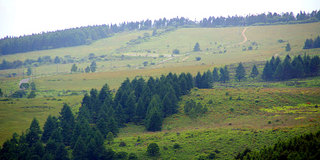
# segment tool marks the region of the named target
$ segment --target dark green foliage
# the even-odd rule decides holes
[[[224,83],[228,81],[229,81],[229,72],[227,68],[227,66],[223,67],[225,68],[220,68],[220,74],[219,78],[220,76],[220,81]]]
[[[91,71],[90,67],[88,65],[85,69],[85,72],[88,73]]]
[[[73,64],[71,68],[71,73],[79,71],[78,70],[78,66],[77,68],[76,64]]]
[[[240,82],[241,80],[245,78],[246,74],[245,69],[242,63],[240,62],[237,68],[236,69],[236,76],[235,74],[236,79]]]
[[[97,67],[96,62],[94,61],[90,64],[90,68],[91,72],[95,72]]]
[[[207,108],[202,106],[201,103],[197,103],[196,105],[196,102],[194,102],[191,98],[191,100],[186,102],[184,106],[184,110],[185,114],[191,117],[191,118],[195,118],[207,112]]]
[[[173,146],[174,149],[178,149],[183,148],[179,145],[181,144],[175,143]]]
[[[72,138],[73,128],[75,124],[75,120],[70,108],[69,105],[65,104],[61,110],[59,119],[60,121],[60,125],[62,129],[61,132],[63,139],[63,141],[66,146],[70,145],[70,143]]]
[[[288,42],[285,48],[286,53],[287,52],[291,51],[291,47],[289,43]]]
[[[160,131],[162,126],[162,117],[161,112],[162,108],[162,104],[158,95],[154,95],[156,96],[153,96],[151,101],[148,107],[146,119],[146,129],[149,131]]]
[[[31,89],[31,90],[35,91],[36,90],[36,86],[34,82],[32,82],[30,83]]]
[[[156,144],[158,143],[152,143],[148,145],[147,150],[147,154],[150,156],[156,156],[160,155],[160,149],[158,145]]]
[[[175,49],[171,52],[174,54],[180,54],[180,51],[177,49]]]
[[[218,82],[220,78],[219,75],[219,73],[218,68],[215,67],[213,71],[213,75],[212,73],[213,78],[213,82]]]
[[[317,36],[314,40],[312,39],[306,39],[303,49],[309,49],[316,48],[320,48],[320,36]]]
[[[259,74],[259,72],[255,64],[254,65],[252,68],[250,75],[251,78],[256,78]]]
[[[201,51],[200,50],[200,46],[198,42],[197,42],[194,47],[193,50],[195,52]]]
[[[32,90],[28,96],[27,98],[35,98],[36,96],[36,94],[34,90]]]
[[[275,144],[272,146],[266,147],[262,149],[259,151],[251,151],[250,149],[246,149],[242,152],[238,154],[235,158],[236,159],[244,160],[249,159],[264,159],[268,160],[275,159],[306,159],[315,160],[320,158],[320,151],[319,153],[320,146],[318,145],[320,142],[320,131],[319,131],[315,134],[310,133],[300,136],[293,138],[288,141],[279,141]]]
[[[113,133],[111,132],[109,132],[106,137],[107,142],[108,140],[108,144],[109,144],[113,143],[114,137]]]
[[[21,83],[20,88],[21,89],[29,89],[30,86],[29,83]]]
[[[4,96],[3,95],[2,89],[0,87],[0,97]]]
[[[126,160],[128,157],[128,153],[123,151],[115,153],[114,158],[117,160]]]
[[[26,137],[26,141],[29,145],[30,146],[31,146],[36,143],[40,140],[40,135],[42,132],[40,128],[38,120],[35,117],[32,121],[28,131],[27,132]]]
[[[54,131],[58,128],[57,120],[56,118],[51,116],[52,115],[49,115],[44,125],[43,129],[43,133],[41,139],[42,141],[46,143],[49,139]]]
[[[32,73],[32,69],[29,67],[28,66],[27,72],[27,76],[30,76]]]
[[[78,160],[85,160],[86,158],[87,148],[85,143],[81,137],[80,135],[77,141],[76,140],[75,147],[73,149],[72,156],[73,154],[73,159]]]
[[[292,59],[288,54],[285,59],[281,62],[281,61],[277,56],[277,59],[272,58],[271,60],[266,62],[265,66],[263,71],[262,78],[267,81],[277,80],[281,81],[282,80],[286,80],[294,78],[300,78],[319,75],[320,61],[319,56],[315,56],[311,59],[310,56],[304,55],[304,57],[298,56],[294,57],[292,61]]]

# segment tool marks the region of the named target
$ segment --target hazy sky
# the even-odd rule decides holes
[[[138,21],[146,19],[153,19],[179,17],[183,16],[192,20],[196,19],[199,20],[204,17],[213,16],[243,15],[261,13],[270,11],[279,13],[284,12],[292,12],[296,13],[301,10],[309,12],[313,10],[320,10],[320,0],[265,0],[261,1],[257,0],[173,0],[0,0],[0,38],[7,36],[16,36],[60,29],[99,24],[119,23],[125,21]]]

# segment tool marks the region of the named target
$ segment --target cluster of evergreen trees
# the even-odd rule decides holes
[[[200,26],[203,27],[211,27],[232,26],[245,26],[257,24],[264,25],[268,24],[281,23],[293,23],[298,22],[303,23],[305,20],[306,24],[308,22],[315,22],[320,20],[320,11],[313,11],[310,13],[306,13],[301,11],[301,12],[296,15],[296,16],[291,12],[287,12],[282,14],[274,13],[268,12],[270,13],[265,14],[265,13],[254,15],[248,15],[244,17],[243,16],[213,17],[205,18],[200,21]]]
[[[311,39],[306,39],[303,49],[309,49],[316,48],[320,48],[320,36],[317,36],[314,40],[310,38]]]
[[[80,117],[75,118],[68,105],[64,104],[59,117],[49,116],[44,124],[43,131],[40,128],[38,121],[34,118],[29,128],[26,132],[19,136],[16,132],[11,139],[6,141],[3,145],[0,152],[0,159],[20,159],[24,160],[35,159],[54,159],[67,160],[71,158],[68,153],[68,149],[72,150],[72,159],[112,159],[115,153],[110,149],[106,149],[103,144],[104,143],[104,139],[101,133],[95,127],[91,127],[87,120]]]
[[[316,134],[312,134],[312,133],[293,138],[287,141],[280,141],[275,144],[275,145],[261,149],[260,151],[251,151],[250,149],[246,149],[235,157],[235,159],[244,160],[261,160],[259,159],[268,160],[275,160],[279,159],[283,160],[300,159],[317,160],[320,159],[320,151],[319,153],[320,147],[320,132],[319,130]]]
[[[262,78],[267,81],[280,80],[286,80],[294,78],[301,78],[306,77],[315,76],[319,75],[320,64],[320,60],[319,56],[315,56],[311,58],[309,55],[300,56],[296,56],[292,59],[288,54],[282,62],[278,56],[277,58],[273,57],[272,57],[270,61],[267,61],[264,67],[262,75]]]
[[[202,89],[203,88],[212,88],[213,83],[216,82],[222,82],[224,83],[230,80],[229,72],[227,66],[219,68],[214,67],[213,71],[207,70],[209,71],[205,72],[201,75],[201,74],[202,73],[198,72],[195,78],[195,87]]]
[[[273,13],[253,15],[249,15],[245,17],[241,16],[223,17],[211,17],[202,19],[199,23],[183,17],[179,18],[180,17],[169,19],[164,18],[152,21],[147,19],[139,22],[124,22],[120,24],[103,25],[99,25],[75,28],[43,33],[17,37],[7,37],[0,39],[0,54],[4,55],[37,50],[41,50],[58,48],[89,44],[93,41],[111,36],[115,33],[133,30],[140,30],[155,29],[171,27],[188,27],[192,26],[197,27],[213,27],[236,26],[244,26],[258,24],[267,25],[265,24],[282,23],[302,23],[315,22],[320,20],[320,11],[313,11],[310,13],[300,12],[295,17],[292,12],[283,14]]]
[[[107,84],[102,87],[100,91],[91,88],[90,95],[86,94],[83,99],[77,117],[74,116],[69,106],[64,104],[59,117],[49,116],[44,125],[42,132],[36,119],[34,119],[26,133],[21,135],[13,134],[12,138],[4,143],[1,149],[0,159],[71,159],[68,155],[68,148],[72,153],[72,159],[117,159],[117,154],[110,149],[106,149],[103,144],[106,137],[112,137],[117,135],[120,127],[129,122],[145,125],[148,131],[156,131],[161,130],[162,122],[163,118],[178,112],[177,111],[178,107],[177,103],[181,96],[187,94],[193,86],[193,79],[192,75],[183,73],[178,75],[170,73],[166,76],[163,75],[159,78],[150,77],[147,82],[142,78],[136,78],[131,81],[127,79],[122,83],[114,98]]]

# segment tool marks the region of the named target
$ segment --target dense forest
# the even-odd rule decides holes
[[[291,79],[294,78],[302,78],[304,77],[319,76],[320,60],[319,56],[315,56],[311,58],[310,56],[305,54],[303,57],[299,55],[300,56],[296,56],[292,59],[288,54],[282,62],[278,56],[277,58],[273,57],[272,56],[271,60],[266,62],[263,71],[262,75],[262,79],[266,80],[267,81],[273,81],[278,80],[278,81]]]
[[[301,159],[316,160],[320,159],[320,132],[319,130],[316,134],[311,133],[307,134],[293,138],[287,141],[280,141],[275,144],[276,145],[266,147],[264,148],[259,151],[252,151],[248,148],[243,151],[236,156],[235,159],[244,160],[261,160],[259,159],[267,160],[271,160],[282,159],[280,160]]]
[[[216,27],[237,26],[260,25],[281,24],[304,23],[316,22],[320,20],[320,10],[318,11],[313,11],[310,13],[301,12],[295,15],[291,12],[282,13],[282,14],[270,12],[266,14],[265,13],[254,15],[241,16],[215,17],[203,18],[200,22],[189,20],[188,18],[180,17],[170,19],[162,18],[153,21],[149,20],[145,20],[138,22],[124,22],[120,24],[100,25],[91,26],[68,29],[51,32],[44,32],[39,34],[35,34],[17,37],[7,37],[0,39],[0,55],[4,55],[25,52],[39,50],[43,50],[89,44],[96,40],[112,36],[113,34],[125,31],[137,30],[162,29],[170,27]]]

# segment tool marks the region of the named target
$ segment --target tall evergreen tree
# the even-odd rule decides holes
[[[59,120],[60,120],[60,125],[62,129],[61,134],[62,132],[63,141],[65,145],[69,146],[71,141],[73,130],[73,128],[75,124],[75,122],[73,114],[71,111],[70,107],[66,103],[62,106],[64,107],[61,109]]]
[[[196,42],[195,47],[194,45],[193,51],[196,52],[200,51],[200,46],[198,42]]]
[[[44,125],[43,129],[43,133],[41,138],[42,142],[46,143],[49,139],[54,131],[55,130],[59,127],[58,126],[56,118],[51,116],[52,115],[49,115]]]
[[[162,112],[161,114],[162,109],[160,97],[158,95],[154,95],[148,107],[146,119],[146,129],[149,131],[160,131],[162,126]]]
[[[250,76],[252,78],[256,78],[258,76],[259,72],[255,64],[254,64],[251,71]]]
[[[79,136],[75,144],[75,146],[72,153],[73,157],[74,160],[87,160],[87,154],[86,156],[87,151],[87,147],[84,141],[81,136]]]
[[[236,78],[239,82],[243,79],[245,78],[246,74],[245,69],[242,63],[240,62],[237,68],[236,67],[236,72],[235,76]]]
[[[219,75],[219,73],[218,68],[215,67],[213,71],[213,75],[212,73],[213,77],[213,82],[218,82],[220,78]]]
[[[26,140],[29,145],[30,146],[31,146],[36,143],[40,140],[40,135],[42,132],[40,128],[38,120],[35,117],[32,121],[28,131],[27,132],[26,136]]]

